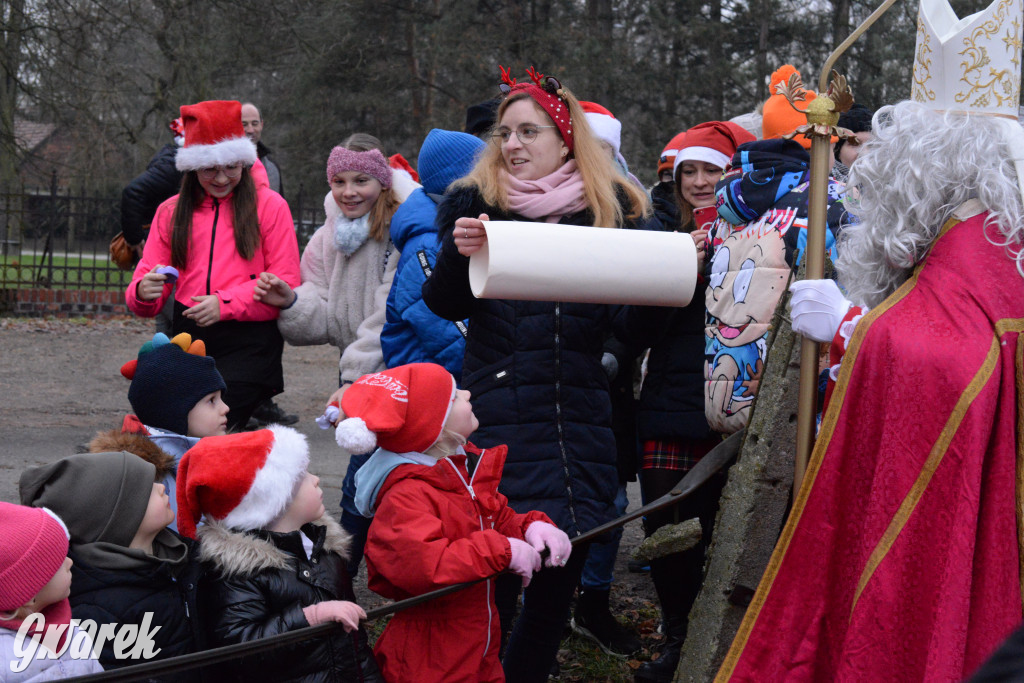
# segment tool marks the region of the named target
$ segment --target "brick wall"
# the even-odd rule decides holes
[[[131,315],[124,301],[124,292],[119,290],[107,291],[47,289],[0,289],[0,311],[4,314],[25,317],[38,317],[49,316],[62,318],[73,317],[85,317],[100,318]]]

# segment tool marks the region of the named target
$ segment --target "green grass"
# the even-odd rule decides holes
[[[36,255],[0,256],[0,286],[7,288],[51,287],[61,289],[116,289],[126,287],[130,281],[131,273],[119,270],[105,255],[89,256],[53,256],[52,261],[52,272],[49,267],[50,259]]]

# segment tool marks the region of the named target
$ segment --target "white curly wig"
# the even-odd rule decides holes
[[[992,243],[1006,247],[1024,277],[1024,216],[1017,174],[1003,128],[1020,124],[991,117],[936,112],[916,103],[908,101],[878,109],[873,120],[873,139],[868,142],[851,169],[847,207],[860,221],[845,228],[839,239],[837,267],[840,282],[855,303],[874,307],[891,294],[911,275],[913,267],[924,258],[943,225],[964,201],[976,197],[991,214],[986,222],[986,236]]]

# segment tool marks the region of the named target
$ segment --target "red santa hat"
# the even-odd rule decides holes
[[[299,482],[307,470],[309,459],[305,436],[292,428],[276,425],[263,430],[203,438],[184,455],[178,467],[176,479],[179,533],[195,539],[196,526],[203,517],[220,521],[231,529],[246,530],[262,528],[279,518],[291,502]]]
[[[206,101],[191,105],[185,105],[180,108],[185,140],[184,146],[177,150],[175,162],[178,170],[184,172],[219,166],[241,163],[247,166],[253,165],[257,158],[256,146],[246,135],[241,122],[241,103],[237,101]]]
[[[351,453],[366,453],[378,447],[397,453],[425,451],[439,439],[449,415],[456,392],[456,384],[451,374],[440,365],[429,363],[415,363],[364,376],[344,392],[341,408],[347,418],[337,425],[336,442]]]
[[[730,122],[713,121],[700,124],[689,129],[685,134],[673,163],[673,176],[684,161],[706,162],[723,169],[728,166],[738,146],[747,142],[753,142],[757,138],[737,124]]]
[[[622,125],[608,109],[599,104],[587,101],[580,101],[579,103],[591,128],[599,139],[609,144],[613,149],[616,155],[620,154]]]
[[[659,160],[657,171],[659,176],[664,171],[674,171],[674,164],[676,156],[683,143],[686,134],[685,131],[676,135],[670,140],[662,151]]]

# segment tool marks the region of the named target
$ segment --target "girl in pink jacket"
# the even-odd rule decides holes
[[[205,342],[208,354],[216,358],[227,387],[222,397],[229,407],[228,430],[243,427],[257,405],[283,390],[282,356],[283,340],[275,324],[280,309],[254,300],[253,293],[260,272],[270,270],[294,287],[299,284],[299,256],[290,209],[282,196],[253,181],[252,166],[257,160],[255,147],[241,128],[241,103],[234,101],[208,101],[180,108],[185,130],[185,145],[177,151],[176,165],[184,174],[180,193],[164,202],[157,210],[143,254],[126,293],[126,303],[138,316],[154,317],[172,291],[169,285],[175,282],[173,333],[187,332]]]

